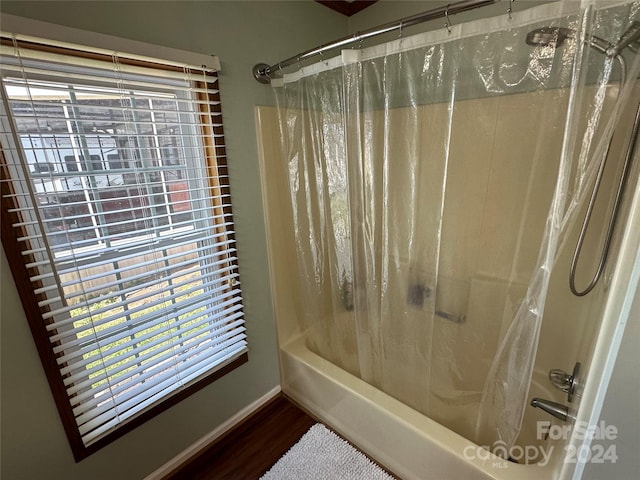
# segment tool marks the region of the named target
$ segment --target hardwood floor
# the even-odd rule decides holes
[[[297,442],[300,438],[316,421],[283,396],[278,396],[230,432],[218,440],[211,446],[202,452],[187,465],[175,472],[168,478],[175,480],[256,480],[263,474],[292,446]]]

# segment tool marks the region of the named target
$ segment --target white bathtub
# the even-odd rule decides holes
[[[522,480],[528,479],[535,480],[556,478],[558,457],[544,465],[521,465],[506,461],[493,455],[466,439],[347,372],[309,350],[303,337],[299,336],[280,348],[283,392],[396,475],[405,480],[480,480],[487,479]]]

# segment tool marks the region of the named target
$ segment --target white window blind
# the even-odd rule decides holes
[[[58,48],[48,50],[8,38],[4,38],[1,52],[2,86],[1,139],[9,193],[16,219],[13,223],[48,339],[82,443],[87,447],[161,402],[225,366],[247,351],[217,86],[216,74],[198,69],[155,68],[117,56],[81,55]]]

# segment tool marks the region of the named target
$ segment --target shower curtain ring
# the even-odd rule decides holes
[[[399,28],[399,34],[398,38],[401,39],[402,39],[402,33],[403,23],[404,22],[400,21]]]
[[[327,59],[326,60],[323,53],[325,53],[322,50],[318,52],[318,53],[320,57],[320,61],[326,65],[327,67],[329,63]]]
[[[450,4],[448,4],[445,10],[444,15],[446,19],[446,22],[444,26],[447,29],[448,33],[451,33],[451,22],[449,16],[449,10]]]
[[[510,20],[512,19],[513,5],[513,4],[515,0],[509,0],[509,7],[507,10],[508,15],[508,19]]]

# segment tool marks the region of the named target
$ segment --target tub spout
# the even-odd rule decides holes
[[[569,414],[569,407],[556,402],[539,398],[534,398],[531,402],[531,406],[536,408],[540,408],[551,415],[561,420],[566,422],[570,419]]]

